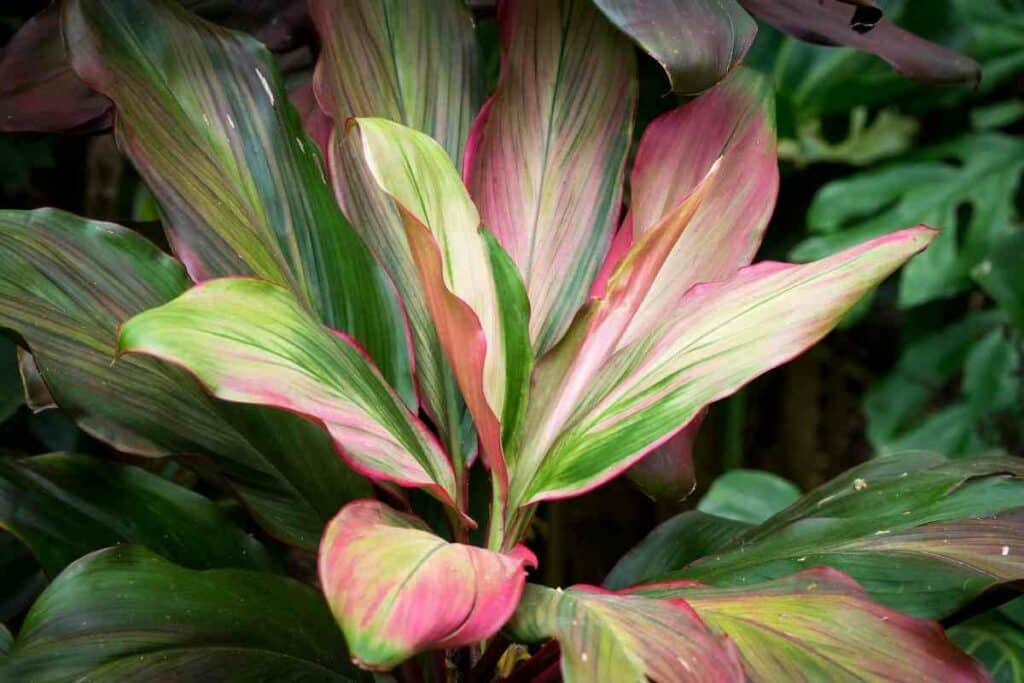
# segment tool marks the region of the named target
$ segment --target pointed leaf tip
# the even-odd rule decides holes
[[[522,546],[504,555],[468,545],[445,542],[414,517],[394,511],[378,501],[366,500],[349,504],[329,523],[320,546],[319,575],[328,603],[344,633],[354,662],[362,668],[381,671],[390,669],[421,651],[467,646],[493,636],[508,620],[519,602],[525,584],[526,568],[536,566],[536,557]]]

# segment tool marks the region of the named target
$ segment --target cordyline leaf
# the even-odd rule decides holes
[[[604,581],[604,587],[616,590],[639,584],[652,582],[673,571],[729,545],[736,538],[754,525],[694,510],[688,510],[659,525],[646,537],[620,559]]]
[[[23,388],[25,405],[35,413],[58,407],[31,353],[18,346],[17,351],[18,374]]]
[[[927,41],[883,19],[874,11],[867,13],[844,0],[739,0],[742,5],[753,14],[779,29],[806,41],[830,45],[846,45],[875,55],[883,59],[904,75],[924,83],[978,85],[981,79],[981,69],[977,62],[952,50]],[[857,21],[857,16],[868,18],[864,21]]]
[[[645,0],[593,0],[611,22],[628,35],[663,67],[674,91],[685,93],[699,92],[715,84],[741,61],[752,44],[757,30],[756,23],[735,0],[663,0],[652,2]]]
[[[1024,510],[1021,506],[1024,470],[1015,458],[990,458],[950,461],[934,454],[910,453],[875,459],[818,488],[766,522],[735,537],[727,546],[715,549],[713,554],[649,580],[693,579],[719,586],[740,585],[781,577],[809,566],[826,565],[852,575],[876,601],[919,617],[942,618],[951,615],[988,590],[1003,585],[1020,585],[1024,580]]]
[[[25,613],[37,596],[41,593],[48,583],[47,578],[28,548],[10,533],[0,530],[0,576],[5,577],[0,589],[0,622],[11,623]],[[0,630],[0,641],[4,634]],[[0,653],[1,662],[3,653]]]
[[[244,278],[225,278],[200,284],[169,303],[138,314],[120,328],[119,352],[149,355],[177,365],[195,375],[214,395],[229,401],[278,407],[319,422],[328,430],[345,460],[361,474],[405,486],[422,487],[445,503],[454,505],[456,486],[451,464],[426,427],[407,408],[362,351],[347,337],[321,326],[288,291],[264,281]]]
[[[966,652],[981,662],[987,670],[993,683],[1016,683],[1024,678],[1024,628],[1001,611],[994,610],[957,625],[948,631],[949,638]]]
[[[739,651],[747,679],[753,683],[775,683],[779,681],[840,681],[850,683],[877,681],[987,681],[987,677],[979,664],[949,642],[939,624],[916,619],[873,603],[857,583],[838,571],[826,568],[814,568],[785,578],[760,584],[731,588],[700,587],[688,582],[646,585],[630,589],[630,593],[665,599],[684,599],[712,630],[729,638]]]
[[[67,568],[47,589],[28,613],[8,658],[0,661],[0,678],[7,680],[78,680],[101,681],[150,680],[296,680],[341,681],[356,680],[357,673],[346,663],[344,643],[319,592],[296,581],[263,572],[229,569],[199,571],[181,568],[137,546],[119,546],[88,555]]]
[[[33,362],[54,400],[83,430],[125,452],[154,456],[174,454],[202,456],[212,460],[253,513],[258,522],[284,541],[315,549],[324,524],[344,502],[370,493],[365,481],[353,475],[338,458],[328,435],[316,426],[294,416],[263,408],[235,406],[214,401],[185,373],[150,359],[131,357],[114,364],[118,326],[135,314],[174,299],[191,284],[180,265],[135,233],[116,225],[86,220],[58,211],[47,209],[29,212],[0,211],[0,326],[16,333],[31,351]]]
[[[254,275],[287,287],[328,326],[348,332],[365,346],[389,381],[411,402],[413,394],[404,324],[392,284],[335,203],[322,168],[322,160],[291,105],[269,52],[252,38],[208,24],[168,0],[68,0],[64,13],[64,29],[73,67],[84,80],[116,102],[118,140],[162,205],[170,243],[196,281],[227,275]]]
[[[743,269],[726,281],[693,287],[656,328],[622,345],[622,330],[629,326],[631,303],[639,299],[673,234],[684,228],[715,179],[713,171],[686,203],[634,247],[609,281],[608,292],[579,318],[574,329],[558,348],[539,364],[534,376],[533,392],[523,430],[523,446],[512,470],[512,501],[519,505],[572,495],[597,485],[618,474],[690,421],[705,405],[733,393],[754,377],[792,358],[827,334],[857,300],[931,240],[935,231],[922,227],[908,229],[805,266],[767,262]]]
[[[380,189],[364,161],[357,137],[344,135],[344,124],[351,117],[381,117],[418,130],[437,140],[458,168],[462,165],[462,150],[479,103],[480,74],[475,33],[470,14],[462,0],[361,0],[354,2],[315,0],[310,7],[323,47],[314,78],[318,96],[338,131],[330,141],[330,174],[337,199],[371,250],[392,276],[405,306],[415,353],[417,386],[423,403],[454,458],[467,461],[476,449],[476,436],[432,320],[399,210],[388,194]]]
[[[56,1],[23,25],[0,53],[0,132],[36,131],[41,132],[93,132],[109,128],[112,122],[112,102],[88,86],[71,68],[61,33],[61,2]],[[301,32],[301,25],[308,20],[304,0],[178,0],[181,5],[210,20],[254,34],[272,50],[290,49]]]
[[[416,518],[396,512],[378,501],[368,500],[347,504],[329,524],[320,547],[319,574],[326,598],[346,637],[354,663],[366,669],[387,670],[422,651],[471,645],[494,635],[512,614],[523,592],[526,566],[536,566],[536,559],[522,546],[505,555],[472,546],[444,541]]]
[[[565,683],[581,683],[590,681],[643,682],[650,680],[662,682],[680,681],[711,682],[745,680],[734,646],[726,640],[714,636],[693,610],[682,600],[655,600],[638,596],[616,595],[590,586],[579,586],[564,590],[531,585],[526,586],[522,600],[506,629],[518,641],[535,642],[550,638],[558,639],[561,649],[561,674]]]
[[[439,338],[479,433],[484,458],[497,480],[503,496],[508,480],[503,446],[515,436],[524,407],[533,360],[528,334],[529,307],[519,272],[498,243],[481,226],[480,217],[448,156],[439,144],[421,132],[381,119],[354,119],[352,135],[358,135],[366,165],[380,189],[391,197],[403,218],[408,243]]]
[[[0,457],[0,527],[10,530],[28,546],[49,575],[56,576],[64,567],[88,552],[123,542],[136,542],[176,563],[193,568],[234,567],[265,570],[273,566],[262,545],[232,523],[213,502],[193,492],[139,468],[72,454],[57,453],[26,458]]]
[[[316,98],[312,81],[291,89],[289,93],[289,99],[301,118],[303,128],[326,158],[330,139],[333,128],[333,123],[321,110]]]
[[[538,356],[561,338],[584,300],[607,246],[619,214],[624,166],[631,138],[637,91],[634,56],[629,45],[587,0],[524,0],[500,2],[499,15],[502,45],[501,75],[496,91],[476,120],[466,152],[465,179],[482,217],[523,274],[531,304],[530,334]]]
[[[43,132],[89,132],[109,128],[111,121],[111,101],[91,89],[70,69],[60,31],[60,2],[54,2],[44,11],[28,20],[0,52],[0,132],[38,131]]]

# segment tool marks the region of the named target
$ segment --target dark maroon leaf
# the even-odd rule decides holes
[[[828,45],[845,45],[873,54],[883,59],[901,73],[918,81],[936,84],[965,84],[975,86],[980,82],[981,70],[977,62],[952,50],[927,41],[883,19],[881,11],[872,0],[739,0],[747,10],[780,30],[806,41]]]

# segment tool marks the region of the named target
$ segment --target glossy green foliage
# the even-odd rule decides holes
[[[319,592],[290,579],[259,572],[230,569],[199,571],[181,568],[137,546],[122,546],[90,554],[69,567],[44,592],[24,620],[8,657],[0,661],[0,680],[78,680],[85,676],[91,681],[153,680],[168,676],[182,676],[188,680],[260,681],[284,676],[295,681],[343,681],[355,679],[346,660],[344,643]]]

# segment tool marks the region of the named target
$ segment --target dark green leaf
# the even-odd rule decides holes
[[[966,359],[964,369],[963,390],[972,413],[979,417],[1014,407],[1019,403],[1022,381],[1019,373],[1021,362],[1019,344],[1002,329],[992,331],[974,346]]]
[[[67,565],[90,551],[125,542],[136,542],[181,565],[196,568],[235,567],[266,570],[271,563],[263,546],[228,520],[216,505],[204,497],[139,468],[72,454],[51,454],[20,459],[0,458],[0,525],[15,534],[29,546],[49,576],[55,576]]]
[[[953,642],[984,665],[994,683],[1018,683],[1024,679],[1024,629],[997,610],[974,618],[949,630],[948,635]]]
[[[345,468],[325,431],[299,418],[272,409],[224,404],[214,400],[187,374],[152,359],[127,357],[114,363],[117,328],[130,316],[173,299],[191,284],[179,264],[134,233],[112,224],[87,221],[56,210],[0,213],[0,327],[11,329],[26,342],[56,402],[86,431],[124,451],[146,455],[189,454],[212,459],[261,524],[285,541],[316,549],[323,526],[346,501],[369,494],[368,484]]]
[[[17,352],[16,346],[7,339],[0,336],[0,423],[12,415],[24,402],[24,395],[18,371]]]
[[[414,399],[405,327],[393,285],[334,201],[319,152],[290,103],[273,58],[264,46],[246,35],[216,28],[168,0],[72,0],[66,3],[63,28],[73,67],[82,79],[115,101],[118,141],[162,205],[169,240],[195,281],[229,275],[255,275],[289,289],[328,326],[350,333],[366,348],[384,374],[410,404]]]
[[[926,253],[912,262],[901,273],[900,304],[906,308],[955,294],[970,286],[972,270],[989,255],[995,244],[1014,229],[1012,222],[1016,214],[1014,199],[1024,167],[1024,140],[997,133],[979,133],[927,149],[908,160],[827,184],[816,196],[808,213],[809,228],[817,235],[799,244],[790,256],[799,261],[815,260],[845,247],[908,225],[924,223],[941,229],[941,233]]]
[[[693,562],[722,548],[752,525],[690,509],[659,525],[636,546],[620,559],[604,581],[605,587],[615,590],[653,581],[670,572]]]
[[[68,567],[40,597],[26,617],[8,659],[0,664],[0,680],[51,681],[78,680],[101,681],[197,680],[258,681],[274,680],[339,681],[355,679],[348,666],[344,642],[320,594],[306,585],[271,574],[231,569],[198,571],[180,568],[137,546],[121,546],[92,553]]]
[[[986,259],[982,261],[973,269],[972,274],[976,282],[992,297],[1006,313],[1012,322],[1020,331],[1024,332],[1024,277],[1021,277],[1020,264],[1020,256],[1024,251],[1024,227],[1017,225],[1010,234],[996,241]]]
[[[698,510],[711,514],[749,524],[759,524],[790,505],[800,497],[800,490],[788,480],[768,472],[752,470],[732,470],[718,477],[698,505]]]
[[[870,388],[864,402],[864,410],[868,420],[867,435],[876,452],[883,455],[908,450],[934,450],[951,456],[972,454],[984,448],[976,432],[977,418],[964,404],[959,403],[929,415],[928,408],[945,392],[981,339],[995,330],[1006,319],[999,313],[994,311],[973,314],[930,335],[921,338],[906,346],[895,368]]]
[[[10,621],[25,611],[46,585],[46,578],[28,548],[10,533],[0,530],[0,587],[0,623]]]
[[[875,600],[918,617],[937,618],[952,614],[993,586],[1024,581],[1024,465],[1016,458],[996,458],[950,461],[933,454],[909,453],[897,456],[877,458],[823,485],[762,525],[739,535],[726,547],[658,579],[692,579],[716,585],[737,585],[776,578],[822,564],[844,571],[859,581]]]

